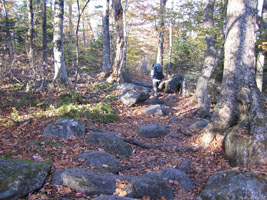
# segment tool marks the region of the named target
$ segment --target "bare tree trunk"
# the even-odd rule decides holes
[[[257,59],[256,79],[256,82],[259,89],[262,93],[263,87],[263,83],[264,69],[265,57],[266,51],[264,51],[262,47],[259,47],[259,53]],[[260,38],[261,40],[266,42],[267,40],[267,4],[267,0],[264,0],[262,8],[262,13],[260,25]]]
[[[46,19],[47,21],[46,6],[46,0],[43,0],[43,6],[42,4],[43,8],[42,10],[43,16],[43,22],[42,26],[43,38],[43,70],[46,77],[48,74],[47,68],[48,64],[47,55],[47,24]]]
[[[123,9],[121,4],[121,0],[112,0],[112,3],[115,21],[116,31],[116,37],[117,35],[116,44],[116,55],[112,69],[113,69],[113,71],[109,78],[106,80],[109,82],[114,82],[123,83],[124,81],[122,74],[125,69],[124,60],[124,40],[123,21]]]
[[[2,3],[5,16],[5,26],[7,39],[6,43],[7,41],[7,46],[9,55],[9,59],[8,61],[9,65],[11,65],[13,61],[13,49],[11,39],[11,35],[9,27],[9,20],[8,13],[6,9],[6,7],[5,0],[2,0]]]
[[[80,6],[79,0],[75,1],[77,2],[78,14],[78,20],[76,30],[76,34],[75,32],[76,36],[76,65],[75,69],[76,67],[75,77],[74,90],[76,87],[77,79],[78,75],[79,63],[79,37],[78,39],[79,33],[79,28],[81,17],[86,7],[90,1],[91,0],[87,0],[87,1],[83,8],[82,9],[81,11]]]
[[[72,64],[72,68],[74,71],[75,67],[75,62],[72,50],[73,42],[72,44],[73,40],[73,27],[72,16],[73,18],[72,11],[72,2],[69,2],[69,36],[68,34],[69,38],[69,48]]]
[[[54,58],[54,65],[55,69],[54,80],[58,80],[61,81],[66,84],[70,82],[70,81],[67,74],[63,47],[63,30],[64,10],[64,0],[55,0],[55,4],[54,9],[55,9],[54,22],[54,29],[53,42],[54,48],[53,46]]]
[[[164,44],[164,38],[165,22],[164,18],[166,7],[167,0],[160,0],[160,23],[159,32],[158,45],[157,62],[158,63],[160,63],[163,67],[163,60]]]
[[[198,79],[196,90],[196,95],[198,103],[198,113],[200,117],[206,117],[210,116],[210,106],[208,94],[208,83],[213,72],[216,66],[215,67],[216,61],[216,37],[215,33],[210,33],[206,35],[207,50],[206,50],[204,62],[202,70],[200,75]],[[204,13],[204,27],[207,32],[211,32],[214,28],[214,21],[213,17],[215,0],[206,0],[205,3],[206,7]]]
[[[239,95],[243,88],[249,88],[248,96],[252,96],[247,103],[247,105],[251,104],[258,108],[261,107],[261,101],[256,94],[255,71],[255,44],[256,36],[255,32],[256,22],[256,11],[257,0],[245,1],[247,0],[229,0],[227,8],[227,16],[226,33],[224,70],[222,87],[219,101],[216,106],[212,115],[211,121],[206,129],[204,129],[200,143],[202,147],[206,148],[215,137],[217,135],[221,135],[229,128],[238,123],[242,118],[240,115],[241,111],[239,107],[241,101]],[[262,127],[262,122],[265,127],[260,130],[266,131],[266,119],[261,119],[255,115],[259,122],[258,125]],[[253,120],[249,119],[250,127],[254,127],[254,132],[259,129],[253,124]],[[266,137],[266,132],[264,132],[265,136],[261,137],[262,138]],[[264,118],[264,114],[259,114]]]
[[[26,1],[27,5],[28,19],[28,31],[27,35],[28,47],[28,54],[29,62],[32,69],[33,66],[33,47],[34,43],[33,45],[34,33],[34,16],[33,9],[32,0],[28,0]]]
[[[169,49],[168,62],[168,66],[167,73],[169,77],[171,75],[171,71],[172,65],[171,67],[172,62],[171,64],[172,52],[173,41],[172,36],[172,29],[173,25],[172,23],[172,19],[170,19],[169,35]]]
[[[128,0],[125,0],[125,3],[123,13],[123,23],[124,37],[125,41],[124,48],[124,65],[126,69],[127,63],[127,53],[128,37],[127,27],[126,18],[126,12],[128,4]]]
[[[103,11],[102,21],[103,31],[103,63],[102,70],[105,72],[109,72],[113,69],[111,69],[110,54],[110,40],[109,23],[109,0],[105,0]]]
[[[85,24],[84,20],[85,22],[84,18],[82,18],[82,22],[83,32],[83,45],[85,49],[86,47],[86,35],[85,37],[86,33],[84,32],[86,32],[85,28]]]

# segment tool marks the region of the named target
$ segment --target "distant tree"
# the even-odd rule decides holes
[[[46,6],[46,0],[43,0],[42,3],[42,7],[43,21],[42,25],[43,41],[43,70],[46,76],[48,75],[47,68],[48,64],[47,55],[47,24],[46,20],[47,22]]]
[[[264,68],[265,58],[267,50],[267,44],[263,45],[265,44],[263,43],[267,41],[267,0],[264,0],[263,2],[261,18],[260,23],[260,35],[259,40],[260,38],[260,44],[258,45],[259,49],[257,60],[256,79],[257,85],[260,91],[262,92],[263,88],[263,80]]]
[[[64,0],[55,0],[54,8],[55,12],[54,17],[54,28],[53,41],[54,61],[55,72],[54,76],[54,80],[58,80],[64,83],[69,83],[69,79],[67,74],[63,47],[63,29],[64,9]]]
[[[32,0],[27,0],[26,2],[27,6],[28,18],[28,31],[27,35],[28,49],[28,56],[31,67],[33,67],[33,48],[34,42],[33,44],[34,34],[34,19],[33,4]]]
[[[208,94],[208,83],[213,72],[215,68],[216,60],[216,34],[214,31],[215,28],[213,14],[214,16],[214,10],[215,0],[205,0],[204,3],[206,5],[204,13],[204,24],[203,24],[206,34],[205,40],[206,40],[207,47],[205,55],[205,57],[203,65],[202,70],[198,79],[197,84],[196,91],[196,95],[198,103],[198,114],[202,117],[206,117],[210,115],[210,106]]]
[[[167,0],[160,0],[160,21],[158,29],[157,27],[159,34],[158,41],[158,45],[157,62],[160,63],[163,67],[163,60],[164,44],[164,40],[165,24],[165,16],[166,6]]]
[[[173,0],[172,1],[170,12],[169,27],[169,49],[168,62],[167,73],[169,77],[171,74],[171,67],[172,69],[171,62],[172,58],[173,42],[173,22],[174,24],[172,15],[173,9]]]
[[[111,70],[110,52],[110,40],[109,23],[109,0],[105,0],[103,10],[102,22],[103,36],[103,61],[102,70],[105,72],[110,72]]]
[[[265,109],[261,101],[261,94],[256,86],[255,75],[256,62],[255,55],[256,28],[257,0],[229,0],[227,8],[227,17],[226,32],[225,51],[224,70],[222,87],[219,101],[216,106],[212,115],[211,121],[208,126],[203,132],[200,141],[202,148],[206,148],[217,136],[224,135],[225,131],[234,126],[226,135],[224,141],[225,152],[228,159],[234,160],[237,164],[260,163],[266,163],[266,159],[267,149],[266,145],[267,135],[267,125]],[[247,135],[240,135],[236,130],[241,127],[247,130]]]
[[[5,24],[6,40],[6,45],[8,49],[9,59],[8,63],[10,64],[8,65],[11,65],[13,60],[13,49],[11,39],[11,35],[9,25],[9,19],[8,12],[6,8],[6,5],[5,0],[2,0],[2,4],[5,16]]]
[[[122,83],[124,82],[123,73],[125,70],[124,55],[124,40],[123,21],[123,9],[121,4],[121,0],[112,0],[112,4],[115,22],[116,30],[116,54],[114,62],[112,69],[113,71],[112,73],[107,80],[109,82],[115,82]]]

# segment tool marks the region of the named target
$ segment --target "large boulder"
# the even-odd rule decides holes
[[[141,198],[145,196],[149,196],[152,199],[160,199],[165,198],[166,200],[170,200],[174,199],[174,195],[172,190],[163,180],[160,176],[160,175],[154,172],[152,172],[136,177],[135,179],[131,180],[129,184],[125,187],[125,191],[127,192],[127,197],[138,198],[142,199]]]
[[[50,162],[42,162],[26,160],[8,159],[0,159],[0,200],[13,199],[18,199],[25,196],[30,193],[41,188],[50,170],[52,163]]]
[[[150,98],[149,89],[145,87],[144,87],[129,83],[125,83],[120,85],[119,84],[118,88],[121,92],[121,96],[120,94],[119,97],[123,104],[127,105],[128,106],[132,106],[135,104],[140,103],[145,101]]]
[[[158,124],[144,124],[146,125],[139,126],[137,131],[138,135],[142,136],[143,137],[150,138],[154,138],[168,135],[170,132],[168,128],[164,126],[162,126]]]
[[[77,158],[81,158],[85,159],[86,164],[89,166],[97,168],[99,171],[103,172],[107,172],[118,173],[121,167],[121,162],[114,156],[105,152],[97,151],[93,151],[89,152],[80,153]]]
[[[73,119],[61,118],[46,126],[46,127],[43,134],[45,136],[49,136],[62,138],[67,139],[71,136],[76,136],[74,137],[80,138],[84,137],[85,133],[85,125]]]
[[[116,180],[117,176],[106,173],[102,173],[82,168],[69,168],[67,169],[57,170],[53,173],[52,178],[52,184],[56,185],[60,185],[67,186],[74,190],[78,192],[81,192],[87,195],[102,194],[112,195],[115,191],[116,187]]]
[[[172,93],[181,92],[182,88],[182,81],[183,79],[181,75],[177,74],[173,74],[171,77],[166,80],[161,82],[158,87],[159,89],[164,91],[166,93]]]
[[[132,153],[132,148],[125,142],[116,134],[107,132],[92,132],[94,133],[90,133],[86,139],[86,141],[88,144],[92,144],[100,146],[100,147],[105,149],[107,151],[112,152],[118,154],[123,157],[129,157]]]
[[[267,184],[266,180],[264,180],[256,176],[254,173],[248,172],[245,173],[237,171],[220,171],[210,177],[204,188],[200,194],[197,198],[197,200],[208,200],[212,199],[217,200],[245,200],[243,199],[250,200],[267,200]]]
[[[143,112],[148,115],[159,116],[159,117],[161,116],[165,116],[169,114],[170,112],[168,108],[164,105],[158,104],[154,105],[152,105],[147,108],[145,108]]]

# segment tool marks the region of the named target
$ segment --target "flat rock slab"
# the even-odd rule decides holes
[[[165,116],[169,114],[170,112],[168,108],[164,105],[158,104],[154,105],[152,105],[147,108],[145,108],[143,112],[148,115],[159,116],[159,117],[161,116]]]
[[[111,195],[115,192],[116,186],[116,178],[119,176],[112,175],[110,174],[97,172],[90,170],[82,168],[67,168],[69,169],[57,170],[55,171],[52,176],[52,184],[56,185],[60,185],[67,186],[74,190],[78,192],[81,192],[87,195],[97,195],[102,194]]]
[[[118,135],[114,133],[104,132],[92,132],[94,133],[90,133],[86,139],[86,141],[88,144],[92,144],[97,145],[109,152],[112,152],[124,157],[128,157],[131,156],[132,152],[132,148],[125,142],[121,139],[120,139]]]
[[[105,152],[97,151],[93,151],[89,152],[80,153],[77,158],[82,158],[86,160],[86,164],[89,166],[97,168],[99,171],[104,172],[118,173],[121,167],[121,162],[114,156]]]
[[[208,200],[212,199],[227,200],[231,199],[232,200],[267,200],[267,184],[266,180],[259,178],[256,174],[249,172],[244,173],[237,171],[220,171],[211,176],[205,186],[203,190],[197,198],[197,200]]]
[[[150,138],[154,138],[164,136],[169,134],[170,132],[168,128],[164,126],[162,126],[158,124],[147,124],[145,125],[139,126],[137,131],[138,135],[142,136],[143,137]]]
[[[152,199],[160,199],[165,198],[166,200],[170,200],[174,199],[174,195],[172,190],[163,180],[160,176],[160,175],[154,172],[152,172],[137,177],[131,181],[130,182],[126,187],[125,189],[127,193],[127,197],[136,198],[140,198],[140,199],[145,196],[149,196],[151,200]]]
[[[0,200],[9,199],[18,199],[25,196],[30,193],[42,187],[52,165],[52,162],[42,162],[26,160],[10,159],[0,159]]]
[[[72,119],[61,118],[46,126],[43,136],[49,136],[62,138],[67,139],[71,136],[74,136],[80,138],[84,137],[85,133],[85,125],[81,123],[76,120]]]

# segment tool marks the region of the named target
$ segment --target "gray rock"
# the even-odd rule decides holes
[[[182,76],[178,74],[173,74],[169,79],[161,82],[158,87],[160,90],[164,90],[165,93],[170,93],[181,92],[182,88]]]
[[[191,165],[190,161],[186,160],[184,160],[184,162],[183,160],[181,164],[180,164],[178,169],[182,171],[184,171],[191,167]]]
[[[145,125],[139,126],[137,131],[138,135],[142,136],[143,137],[150,138],[154,138],[168,135],[170,131],[169,130],[167,127],[156,124],[147,124]]]
[[[99,197],[92,199],[95,200],[138,200],[138,199],[126,197],[115,196],[103,195],[104,196],[99,196]]]
[[[105,173],[95,172],[94,171],[82,168],[68,168],[70,169],[57,170],[53,173],[52,178],[52,184],[56,185],[60,185],[67,186],[74,190],[78,192],[81,192],[87,195],[102,194],[112,195],[115,191],[116,187],[116,178],[118,178],[118,176],[113,175]]]
[[[132,105],[146,101],[150,97],[149,90],[148,88],[140,86],[130,83],[125,83],[120,85],[116,88],[121,90],[121,94],[119,97],[123,104],[127,105],[128,106],[132,106]]]
[[[103,148],[107,151],[115,153],[120,155],[124,157],[129,157],[132,153],[132,148],[115,134],[114,133],[102,132],[94,132],[92,133],[87,136],[86,141],[88,144],[92,144],[97,145]]]
[[[161,116],[165,116],[169,114],[170,112],[166,106],[159,104],[155,105],[152,105],[145,109],[144,108],[144,113],[148,115]]]
[[[237,171],[220,171],[210,177],[204,188],[200,194],[197,198],[197,200],[208,200],[213,199],[218,200],[245,200],[243,199],[250,200],[267,200],[267,181],[260,178],[255,174],[250,172],[245,173]]]
[[[194,185],[191,181],[187,174],[185,174],[185,172],[181,170],[172,168],[164,168],[161,173],[161,177],[166,179],[177,180],[182,187],[187,190],[193,189]]]
[[[171,133],[168,135],[174,138],[180,138],[182,135],[183,134],[177,133]]]
[[[0,200],[9,199],[18,199],[25,196],[30,193],[41,188],[53,163],[49,162],[42,162],[25,160],[7,159],[0,159]]]
[[[172,190],[163,180],[160,176],[159,174],[153,172],[151,173],[150,173],[139,176],[128,184],[125,189],[127,193],[127,197],[138,198],[142,198],[142,197],[147,195],[148,196],[152,199],[159,199],[163,197],[165,197],[166,200],[170,200],[174,199],[174,195]]]
[[[67,139],[71,136],[74,136],[80,138],[84,137],[85,133],[85,125],[81,123],[76,120],[72,119],[61,118],[46,126],[43,136],[49,136],[63,138]]]
[[[205,128],[208,124],[208,121],[204,120],[199,120],[201,121],[198,121],[193,124],[188,128],[192,129],[201,129]]]
[[[101,171],[102,172],[107,172],[118,173],[121,167],[121,162],[114,156],[105,152],[95,151],[91,151],[93,152],[88,152],[80,153],[78,156],[78,158],[82,158],[86,160],[86,164],[89,166],[94,167]]]

